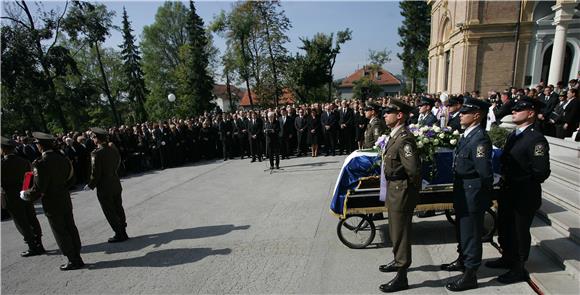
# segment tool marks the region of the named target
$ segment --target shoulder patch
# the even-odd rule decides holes
[[[534,146],[534,156],[544,156],[546,151],[546,147],[545,147],[544,143],[539,143]]]
[[[413,149],[411,145],[409,144],[405,144],[403,148],[404,152],[404,156],[407,158],[413,156]]]
[[[481,158],[485,157],[486,152],[486,148],[485,145],[478,145],[477,147],[476,154],[476,158]]]

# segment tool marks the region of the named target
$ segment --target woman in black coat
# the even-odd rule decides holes
[[[307,128],[308,132],[307,141],[311,146],[312,153],[312,157],[316,157],[318,154],[318,143],[320,142],[321,132],[321,125],[320,118],[317,113],[316,109],[311,109],[307,122]]]
[[[362,149],[364,145],[364,134],[366,130],[367,126],[369,120],[365,117],[364,110],[362,106],[359,106],[358,111],[355,115],[354,119],[355,129],[355,137],[358,147],[358,149]]]

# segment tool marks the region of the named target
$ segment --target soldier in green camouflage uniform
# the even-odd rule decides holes
[[[364,135],[364,144],[363,148],[372,148],[375,144],[376,140],[387,131],[387,129],[384,120],[379,118],[379,106],[370,102],[365,108],[365,116],[369,121],[367,128]]]

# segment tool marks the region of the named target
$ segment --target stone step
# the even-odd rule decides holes
[[[551,161],[550,170],[551,168],[551,173],[549,179],[559,183],[579,192],[580,192],[580,171],[575,171],[570,169],[565,166],[559,164],[555,161]]]
[[[550,151],[550,161],[551,163],[555,163],[573,171],[580,171],[580,158],[579,158],[568,151],[560,151],[560,152],[556,154],[552,154],[552,151]]]
[[[555,262],[569,273],[575,277],[578,278],[580,274],[580,246],[569,239],[547,224],[539,218],[534,218],[530,231],[532,239],[532,244],[539,246],[541,250]]]
[[[538,216],[542,218],[546,222],[563,235],[569,238],[580,246],[580,215],[574,213],[565,209],[565,208],[554,203],[549,200],[543,199],[541,208],[538,211]]]
[[[542,185],[543,197],[546,199],[550,200],[559,205],[572,212],[580,215],[580,192],[572,189],[567,186],[562,185],[555,181],[548,178]]]
[[[527,263],[526,264],[526,268],[530,273],[531,280],[537,285],[544,294],[580,294],[580,282],[577,277],[574,276],[554,263],[538,246],[532,246],[530,250],[530,255]]]

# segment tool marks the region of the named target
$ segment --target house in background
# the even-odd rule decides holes
[[[296,103],[297,100],[291,90],[287,88],[282,90],[282,94],[279,98],[279,106],[290,105]],[[256,93],[252,91],[251,94],[254,107],[260,107],[273,106],[273,102],[264,103]],[[245,109],[251,109],[251,106],[248,91],[246,90],[243,95],[240,101],[239,106]]]
[[[394,95],[399,94],[402,88],[402,84],[401,81],[388,71],[382,68],[381,68],[375,73],[371,71],[369,67],[365,66],[357,71],[345,78],[341,81],[338,87],[338,93],[342,99],[353,99],[353,91],[354,83],[363,77],[368,76],[376,82],[382,89],[381,96]]]
[[[227,85],[221,84],[215,84],[214,86],[213,93],[215,97],[212,103],[216,104],[224,112],[229,112],[236,109],[239,101],[242,96],[242,91],[238,88],[232,85],[230,87],[232,98],[231,102],[227,90]]]

